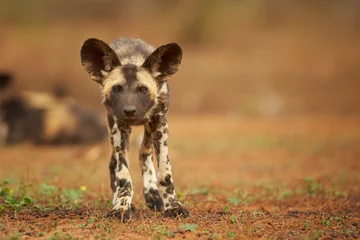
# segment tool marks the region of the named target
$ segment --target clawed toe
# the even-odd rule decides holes
[[[182,206],[178,206],[178,207],[170,209],[168,209],[164,212],[164,216],[166,217],[170,217],[175,218],[179,216],[184,217],[185,217],[185,218],[189,216],[189,214],[186,208]]]
[[[107,217],[112,218],[112,217],[116,217],[118,219],[122,222],[127,222],[131,220],[133,210],[135,210],[134,206],[132,204],[131,209],[126,210],[122,209],[116,210],[114,209],[110,211],[107,215]]]

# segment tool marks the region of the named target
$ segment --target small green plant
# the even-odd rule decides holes
[[[311,221],[307,220],[306,221],[304,224],[304,229],[307,230],[311,228],[312,226],[312,225]]]
[[[177,197],[179,201],[183,201],[185,198],[185,194],[183,192],[177,191],[176,194],[177,192]]]
[[[192,190],[192,194],[195,195],[209,195],[210,191],[210,189],[208,188],[195,188]]]
[[[174,235],[172,231],[170,231],[167,227],[163,228],[165,227],[158,225],[153,226],[151,228],[151,232],[155,232],[162,235],[169,237],[173,237],[173,235]]]
[[[289,189],[287,189],[281,193],[280,194],[279,198],[280,200],[293,196],[293,191]]]
[[[50,240],[57,240],[64,239],[64,238],[61,234],[60,232],[55,232],[50,238]]]
[[[348,193],[344,191],[335,191],[334,194],[335,197],[347,197],[348,195]]]
[[[233,224],[237,223],[237,219],[235,215],[232,215],[230,218],[230,223]]]
[[[181,229],[187,231],[196,232],[197,227],[198,229],[198,224],[194,224],[184,223],[186,224],[182,224],[178,227]]]
[[[11,196],[14,192],[14,190],[13,189],[8,187],[9,182],[8,181],[4,181],[0,183],[0,197],[7,197]]]
[[[321,189],[321,185],[314,179],[310,177],[306,177],[305,179],[307,191],[308,194],[312,195],[316,195],[320,190]]]
[[[227,214],[228,213],[230,212],[230,207],[227,205],[226,204],[223,208],[223,213]]]
[[[58,191],[58,188],[56,186],[50,185],[44,183],[40,185],[40,191],[43,195],[50,196],[54,194]]]
[[[322,230],[314,230],[313,233],[313,238],[311,239],[317,240],[321,238],[321,237],[324,233],[324,231]]]
[[[228,234],[228,238],[231,239],[235,238],[236,234],[235,232],[229,232]]]
[[[86,227],[86,223],[82,223],[84,224],[79,224],[78,227],[83,229],[84,228]]]
[[[324,219],[322,220],[321,224],[328,226],[330,226],[332,221],[334,220],[333,217],[328,217],[330,218]]]
[[[0,209],[1,210],[7,210],[5,209],[11,210],[17,212],[21,211],[24,207],[32,207],[34,204],[36,202],[29,197],[24,197],[20,200],[17,199],[12,196],[8,197],[7,197],[4,202],[5,204],[0,206],[2,206]]]
[[[233,196],[229,199],[229,203],[235,206],[237,206],[240,202],[241,204],[241,201],[238,197],[234,196]]]
[[[21,234],[18,232],[12,232],[8,234],[8,240],[17,240],[21,239]]]
[[[220,235],[215,233],[214,232],[211,236],[211,239],[217,239],[215,240],[220,239]]]
[[[94,223],[95,221],[95,219],[93,218],[89,218],[87,221],[87,223]]]

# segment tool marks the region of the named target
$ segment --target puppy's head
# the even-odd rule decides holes
[[[168,91],[168,89],[163,90],[161,87],[178,69],[182,58],[182,49],[175,43],[171,43],[160,47],[150,54],[141,65],[136,65],[131,63],[122,64],[113,49],[103,41],[95,39],[88,39],[84,44],[81,50],[81,57],[82,65],[89,74],[91,79],[97,82],[101,85],[103,101],[109,112],[115,116],[121,122],[131,125],[143,124],[148,118],[151,112],[159,102],[159,97],[162,91]]]

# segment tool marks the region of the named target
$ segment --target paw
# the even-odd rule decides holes
[[[152,210],[156,212],[161,212],[163,209],[163,202],[161,198],[158,190],[156,189],[150,188],[150,190],[146,193],[144,195],[146,203],[147,206]]]
[[[184,217],[188,217],[189,215],[189,214],[186,208],[180,205],[179,205],[175,208],[165,210],[164,216],[166,217],[170,217],[175,218],[179,216]]]
[[[133,205],[131,205],[131,209],[126,209],[128,210],[122,209],[117,209],[119,210],[113,209],[107,214],[107,217],[112,218],[112,217],[116,217],[118,219],[122,222],[127,222],[131,220],[133,211],[135,211],[135,209]]]

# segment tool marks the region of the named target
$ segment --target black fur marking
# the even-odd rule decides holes
[[[130,183],[126,180],[128,179],[123,179],[125,178],[119,180],[119,184],[120,188],[124,188],[125,186],[125,184]]]
[[[158,166],[159,168],[159,161],[160,163],[159,159],[160,145],[159,141],[154,141],[153,144],[155,151],[155,152],[157,156],[158,162],[157,160]]]
[[[117,129],[116,128],[112,128],[111,133],[113,135],[117,133]]]
[[[151,142],[152,144],[151,139],[151,133],[147,131],[144,131],[143,144],[145,147],[150,148],[151,146]]]
[[[153,114],[155,115],[159,113],[166,113],[170,102],[170,97],[169,93],[161,93],[161,94],[158,98],[158,103],[154,109],[153,110]],[[164,126],[166,126],[166,121],[161,124]]]
[[[141,154],[140,159],[141,160],[145,162],[146,160],[151,154],[147,154],[143,153],[145,154]]]
[[[107,117],[108,121],[108,124],[111,130],[114,126],[115,122],[114,117],[109,114],[108,115],[108,119]]]
[[[168,140],[164,141],[164,146],[168,146],[167,141]]]
[[[156,134],[158,139],[160,140],[162,137],[162,133],[159,131],[158,130]]]
[[[168,128],[164,128],[163,133],[166,134],[168,133]]]
[[[163,195],[164,198],[167,198],[168,195],[165,193]]]
[[[146,202],[146,204],[151,210],[156,211],[162,211],[163,207],[163,203],[158,190],[152,188],[151,187],[147,193],[146,194],[144,190],[144,195]]]
[[[120,188],[120,190],[118,194],[118,198],[127,197],[127,196],[131,196],[131,191],[132,189],[131,182],[126,179],[120,179],[118,183],[118,184]]]
[[[122,71],[125,79],[127,83],[128,84],[132,84],[132,82],[137,81],[137,75],[136,77],[137,70],[137,66],[133,64],[127,64],[122,67]]]
[[[174,186],[171,180],[171,175],[169,174],[167,174],[165,178],[165,179],[160,181],[160,185],[166,187],[166,193],[171,194],[175,193],[174,192]]]
[[[110,179],[110,185],[113,192],[115,192],[116,188],[115,184],[116,178],[115,170],[116,166],[116,160],[113,153],[112,155],[111,153],[110,165],[109,163]]]
[[[115,149],[116,152],[119,152],[120,151],[120,147],[118,146],[116,146]]]
[[[128,165],[126,159],[124,157],[120,157],[120,164],[119,162],[120,166],[120,170],[121,169],[123,165],[127,168],[128,168]]]
[[[121,133],[121,149],[124,150],[125,150],[126,144],[125,134],[122,130]]]

